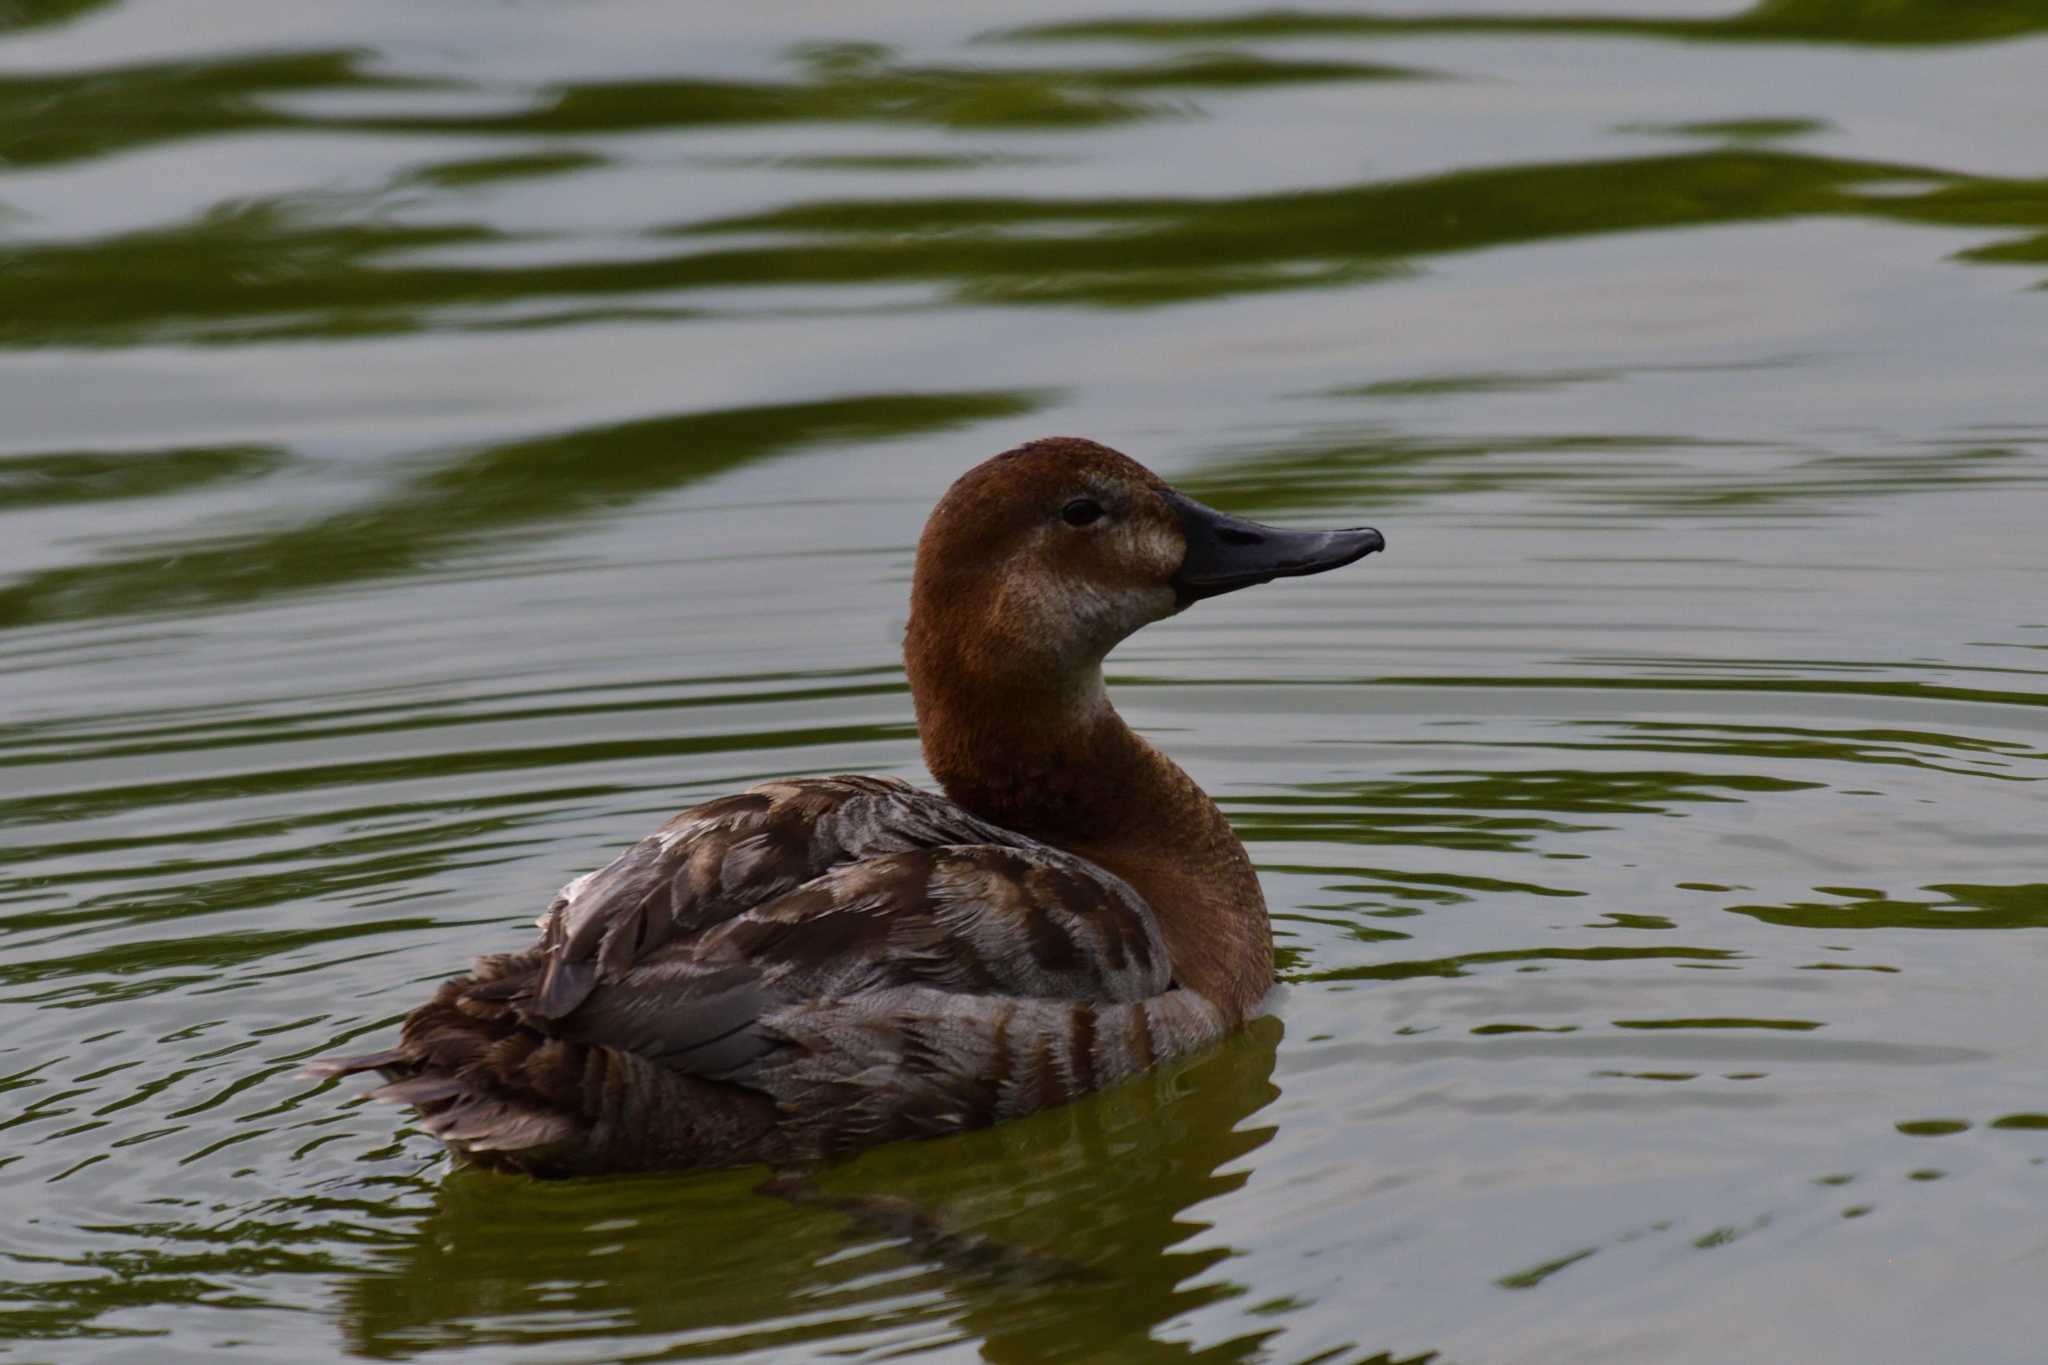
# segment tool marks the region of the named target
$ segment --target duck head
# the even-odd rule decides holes
[[[1142,626],[1175,614],[1194,602],[1279,578],[1319,573],[1349,564],[1384,547],[1382,534],[1368,527],[1318,532],[1280,529],[1226,515],[1178,492],[1140,464],[1098,443],[1074,437],[1037,440],[983,462],[959,478],[934,508],[918,545],[906,655],[915,694],[960,683],[994,696],[1028,694],[1069,699],[1101,693],[1100,662],[1115,645]]]

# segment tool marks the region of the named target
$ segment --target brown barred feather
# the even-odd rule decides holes
[[[1084,1094],[1221,1036],[1221,1017],[1198,1001],[1172,1015],[1195,1021],[1154,1050],[1146,1014],[1174,996],[1153,911],[1122,881],[1086,861],[981,821],[950,802],[889,779],[844,777],[772,783],[689,810],[557,896],[531,949],[480,958],[472,975],[446,983],[405,1021],[399,1048],[320,1065],[324,1075],[376,1069],[391,1079],[375,1096],[416,1107],[427,1130],[474,1163],[546,1174],[769,1161],[797,1165],[882,1141],[978,1127]],[[1111,1042],[1137,1036],[1149,1040],[1142,1051]]]

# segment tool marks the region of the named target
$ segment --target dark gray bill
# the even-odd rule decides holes
[[[1180,606],[1281,577],[1310,575],[1341,567],[1385,547],[1384,537],[1376,529],[1360,528],[1326,531],[1284,530],[1229,516],[1169,489],[1162,494],[1179,517],[1187,544],[1185,560],[1172,580]]]

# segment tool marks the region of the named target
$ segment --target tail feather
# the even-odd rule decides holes
[[[427,1074],[396,1081],[369,1092],[369,1098],[421,1108],[440,1101],[453,1099],[473,1091],[471,1083],[457,1077]]]
[[[370,1095],[417,1109],[420,1125],[458,1156],[480,1166],[546,1176],[729,1164],[761,1159],[772,1140],[778,1113],[769,1097],[743,1087],[687,1076],[625,1050],[555,1035],[553,1021],[530,1016],[531,987],[537,983],[539,962],[512,957],[480,962],[481,977],[451,980],[406,1019],[399,1046],[379,1053],[322,1059],[307,1066],[310,1073],[328,1077],[380,1071],[388,1080]]]
[[[487,1127],[479,1126],[453,1135],[452,1140],[463,1142],[470,1153],[525,1153],[531,1162],[533,1153],[555,1149],[574,1135],[574,1125],[563,1116],[524,1111],[509,1111],[495,1116]]]
[[[338,1077],[402,1066],[410,1060],[408,1049],[400,1047],[368,1054],[319,1058],[308,1061],[301,1068],[301,1074],[311,1077],[324,1078]]]
[[[494,1098],[477,1091],[467,1091],[460,1099],[422,1115],[422,1126],[444,1142],[474,1152],[522,1152],[549,1147],[574,1135],[574,1123],[567,1115],[542,1111],[512,1100]]]

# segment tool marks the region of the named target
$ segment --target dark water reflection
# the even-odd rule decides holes
[[[653,227],[634,258],[555,259],[508,271],[488,262],[491,251],[523,245],[505,231],[478,219],[419,221],[406,203],[411,185],[561,178],[589,167],[571,153],[421,167],[383,195],[259,199],[213,208],[192,221],[87,242],[24,243],[6,252],[11,304],[0,341],[99,345],[151,340],[228,342],[411,331],[463,322],[452,310],[491,307],[497,325],[646,316],[645,297],[729,289],[908,284],[942,287],[951,300],[982,305],[1156,306],[1256,292],[1356,285],[1402,273],[1419,257],[1605,234],[1828,216],[1997,229],[1999,237],[1961,253],[1962,259],[2006,265],[2048,262],[2048,182],[1960,176],[1939,167],[1821,157],[1738,146],[1670,155],[1482,168],[1409,180],[1236,197],[1063,199],[894,195],[884,199],[823,199],[765,212]],[[513,134],[525,127],[496,120],[433,122],[432,131]],[[504,310],[524,299],[543,310],[515,317]],[[770,241],[725,246],[732,236]],[[29,91],[22,106],[49,101]]]
[[[508,1195],[503,1182],[462,1176],[439,1183],[429,1215],[342,1285],[343,1324],[353,1347],[368,1357],[400,1358],[437,1347],[656,1337],[676,1342],[684,1356],[848,1341],[881,1353],[978,1340],[989,1359],[1026,1361],[1148,1350],[1169,1359],[1194,1355],[1148,1340],[1151,1329],[1185,1311],[1242,1294],[1226,1274],[1233,1250],[1208,1238],[1198,1206],[1245,1184],[1248,1158],[1273,1135],[1253,1119],[1278,1093],[1269,1080],[1282,1027],[1273,1019],[1173,1079],[1154,1078],[1095,1104],[971,1138],[940,1168],[916,1150],[887,1154],[826,1182],[834,1196],[905,1199],[942,1212],[949,1230],[1028,1250],[1056,1267],[1047,1279],[976,1275],[903,1257],[898,1240],[749,1193],[758,1176],[526,1185]],[[1249,1359],[1261,1334],[1212,1348],[1219,1359]]]
[[[1675,17],[1616,14],[1466,13],[1411,15],[1366,12],[1281,10],[1191,18],[1085,20],[1017,28],[1009,35],[1018,38],[1178,40],[1292,36],[1507,33],[1642,37],[1691,41],[1791,41],[1852,44],[1931,44],[1976,42],[2022,36],[2048,28],[2048,19],[2025,5],[1997,0],[1762,0],[1753,6],[1721,16]]]
[[[131,558],[24,576],[0,594],[0,626],[123,612],[202,608],[363,580],[426,572],[437,560],[521,535],[533,536],[597,511],[613,511],[740,464],[822,443],[846,444],[1021,415],[1035,406],[1025,395],[990,394],[875,395],[815,403],[688,414],[509,443],[454,458],[361,506],[286,528],[178,547],[175,575],[162,573],[162,546]],[[89,457],[55,458],[50,481],[81,497],[79,473]],[[216,477],[227,452],[182,452],[152,457],[148,467],[160,480],[177,476],[175,461],[211,453]],[[270,473],[256,461],[242,460],[244,471]],[[135,496],[139,489],[99,495]]]
[[[1409,1361],[2026,1360],[2037,1354],[2048,1099],[2040,1081],[2048,736],[2042,289],[2048,244],[2038,4],[1835,1],[1252,11],[1230,5],[719,11],[619,0],[570,8],[221,1],[201,9],[25,0],[0,12],[0,1168],[14,1197],[0,1235],[0,1353],[24,1359],[857,1359]],[[923,778],[897,656],[912,543],[937,490],[971,460],[1057,430],[1108,439],[1215,503],[1273,520],[1371,519],[1393,547],[1357,572],[1206,603],[1111,660],[1119,703],[1220,798],[1263,870],[1280,954],[1273,1017],[1217,1055],[1063,1112],[964,1140],[873,1153],[828,1175],[829,1195],[910,1201],[1064,1275],[975,1274],[876,1223],[754,1195],[757,1174],[543,1186],[451,1174],[391,1110],[296,1073],[304,1058],[369,1042],[472,952],[516,944],[549,891],[685,803],[772,775],[854,770]]]

